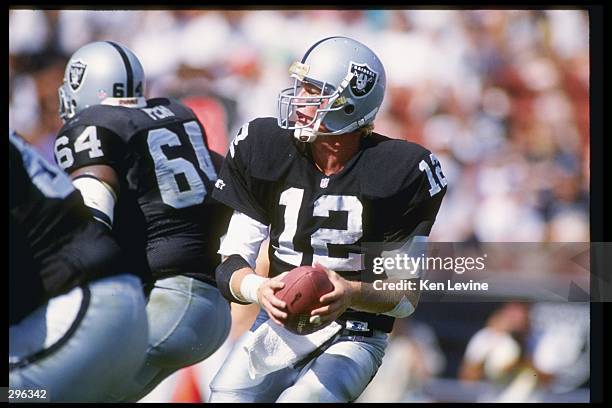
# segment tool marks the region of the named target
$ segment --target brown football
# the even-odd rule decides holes
[[[320,297],[327,293],[331,292],[334,288],[325,271],[319,267],[305,266],[300,266],[290,271],[282,280],[286,285],[274,295],[285,302],[286,301],[288,317],[285,328],[296,334],[305,335],[320,329],[325,326],[310,323],[310,312],[322,305],[319,301]]]

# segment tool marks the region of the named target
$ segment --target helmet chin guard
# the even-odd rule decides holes
[[[294,129],[294,136],[298,141],[308,143],[312,143],[316,140],[319,135],[311,128],[296,128],[298,129]]]

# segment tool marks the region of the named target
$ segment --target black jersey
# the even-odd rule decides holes
[[[214,284],[214,269],[221,259],[216,253],[221,232],[219,226],[224,224],[225,207],[213,200],[210,193],[217,177],[206,143],[204,129],[190,108],[173,99],[158,98],[147,100],[147,106],[139,109],[116,106],[95,105],[85,109],[64,125],[56,139],[56,160],[69,174],[83,166],[104,164],[112,167],[118,173],[121,185],[114,215],[114,230],[123,248],[134,257],[144,257],[155,279],[180,274],[190,275]]]
[[[270,226],[270,277],[275,276],[296,266],[321,263],[350,280],[374,281],[376,277],[371,271],[372,254],[367,255],[362,244],[404,242],[412,236],[429,234],[446,190],[446,182],[436,158],[431,152],[417,144],[374,134],[362,140],[361,148],[339,173],[328,177],[317,169],[309,154],[309,145],[295,141],[292,131],[281,129],[274,118],[264,118],[251,121],[241,128],[231,145],[213,195],[218,200],[260,222]],[[394,321],[390,316],[377,316],[376,326],[389,332]],[[357,319],[372,314],[348,310],[341,318]]]
[[[16,323],[50,298],[66,292],[77,286],[94,279],[129,272],[123,265],[120,248],[108,233],[106,227],[94,220],[68,176],[55,166],[48,163],[35,149],[14,133],[9,133],[9,246],[10,250],[9,269],[10,325]]]

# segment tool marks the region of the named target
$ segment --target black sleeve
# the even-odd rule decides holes
[[[389,199],[389,214],[393,214],[393,218],[384,232],[384,242],[404,242],[416,235],[428,236],[432,228],[444,196],[447,190],[447,182],[441,170],[439,162],[433,159],[431,154],[423,157],[416,169],[420,174],[412,183],[401,190],[395,195]]]
[[[28,243],[24,226],[16,220],[9,211],[9,248],[10,252],[9,261],[9,325],[16,324],[36,309],[43,301],[45,296],[43,284],[39,274],[40,267],[35,260],[33,254],[32,249]]]
[[[249,135],[249,128],[251,124],[249,122],[241,128],[232,142],[231,142],[229,151],[224,162],[213,193],[213,198],[238,211],[268,226],[270,222],[269,215],[265,208],[264,200],[255,193],[258,191],[257,182],[251,175],[250,166],[251,159],[257,159],[252,156],[252,146],[256,141],[256,137],[251,126],[251,135]]]
[[[119,172],[122,156],[125,149],[123,149],[123,142],[120,137],[110,130],[100,126],[76,126],[61,130],[56,139],[55,146],[55,159],[59,166],[69,174],[82,167],[93,165],[109,165]]]
[[[21,155],[15,146],[11,143],[9,143],[9,207],[12,209],[21,204],[27,200],[28,188],[30,180],[23,166]]]

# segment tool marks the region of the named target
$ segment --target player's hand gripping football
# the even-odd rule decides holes
[[[276,292],[283,288],[285,284],[281,281],[288,272],[284,272],[276,277],[269,279],[261,284],[257,292],[258,303],[266,310],[271,320],[272,320],[283,327],[288,316],[286,312],[286,303],[275,296]]]
[[[320,324],[325,325],[335,320],[351,306],[354,289],[350,282],[343,278],[335,272],[319,264],[317,265],[326,271],[330,280],[334,286],[334,290],[324,295],[320,298],[320,302],[324,305],[322,307],[315,309],[310,313],[312,317],[318,316],[320,319]],[[318,318],[315,318],[318,323]]]

